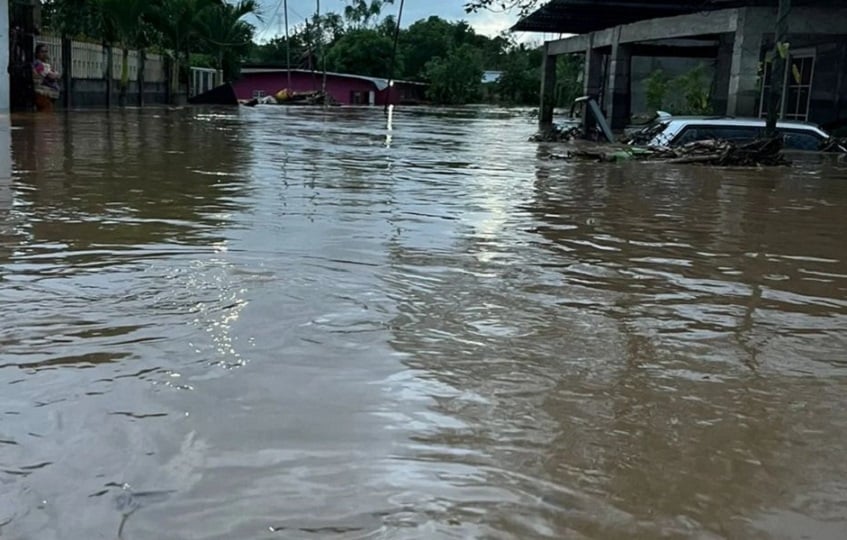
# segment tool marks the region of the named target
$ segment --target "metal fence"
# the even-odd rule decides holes
[[[72,41],[71,62],[71,77],[75,79],[105,79],[107,75],[108,55],[106,48],[99,44],[76,41]],[[163,83],[167,80],[166,76],[165,59],[160,55],[147,53],[144,64],[144,81],[150,83]],[[63,46],[61,38],[54,36],[41,36],[38,42],[46,45],[55,68],[59,70],[63,51]],[[128,58],[129,80],[137,80],[140,61],[138,51],[130,50]],[[113,48],[112,61],[112,78],[118,81],[121,77],[122,67],[122,50],[118,48]]]

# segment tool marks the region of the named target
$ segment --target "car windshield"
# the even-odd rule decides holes
[[[642,145],[650,144],[652,140],[664,132],[670,124],[668,120],[659,119],[646,127],[633,133],[630,137],[631,142],[635,144]]]

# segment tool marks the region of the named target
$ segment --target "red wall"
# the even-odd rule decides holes
[[[337,101],[342,104],[351,104],[352,92],[364,92],[364,104],[367,104],[367,94],[371,91],[375,92],[375,101],[377,105],[384,105],[388,94],[387,90],[378,91],[376,85],[368,80],[328,74],[326,80],[327,92]],[[263,91],[267,95],[273,95],[283,89],[288,87],[288,78],[286,72],[276,72],[272,73],[251,73],[243,74],[241,79],[232,84],[238,100],[248,100],[253,98],[255,90]],[[321,72],[315,72],[314,76],[308,72],[291,72],[291,89],[298,92],[321,90],[322,76]],[[418,85],[410,85],[403,83],[396,83],[391,93],[391,102],[396,103],[409,100],[402,98],[415,95],[419,100],[423,98],[423,89]]]

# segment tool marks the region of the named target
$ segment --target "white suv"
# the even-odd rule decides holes
[[[650,146],[679,146],[696,141],[717,139],[738,143],[749,142],[762,136],[766,126],[765,119],[742,119],[723,117],[664,116],[660,117],[647,127],[637,131],[630,136],[631,144]],[[784,137],[784,147],[789,150],[818,151],[830,140],[830,136],[816,125],[804,122],[790,121],[779,121],[776,128]]]

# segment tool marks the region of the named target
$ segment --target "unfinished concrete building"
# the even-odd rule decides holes
[[[514,25],[514,30],[561,34],[563,38],[545,42],[540,122],[544,124],[552,123],[556,80],[556,57],[565,54],[585,54],[583,85],[585,94],[596,97],[614,129],[624,128],[632,112],[632,60],[637,57],[677,57],[706,59],[714,66],[711,99],[713,114],[740,117],[761,117],[766,114],[767,96],[771,83],[766,54],[773,49],[778,0],[552,0]],[[847,124],[847,0],[792,0],[789,18],[789,68],[784,71],[781,118],[814,122],[834,130]]]

